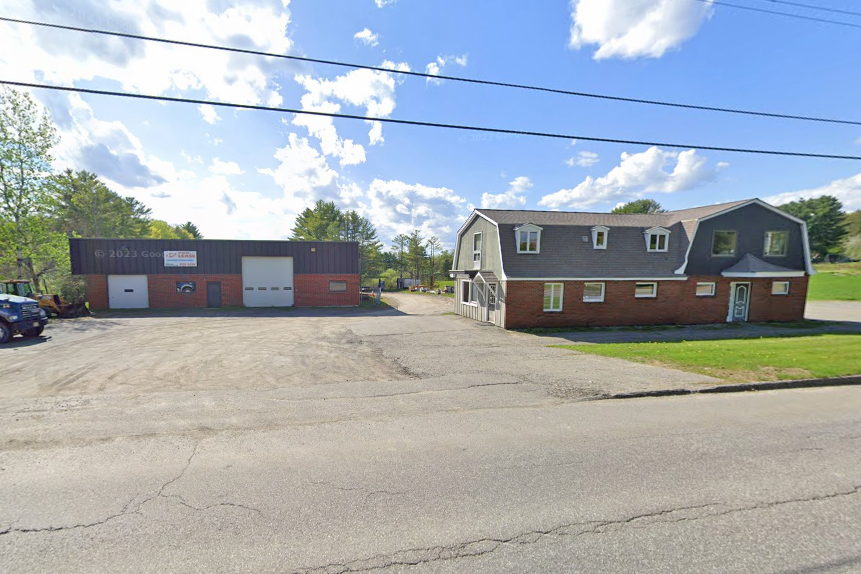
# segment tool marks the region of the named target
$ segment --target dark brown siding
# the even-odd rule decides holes
[[[242,274],[242,256],[293,257],[294,274],[359,274],[358,242],[300,242],[278,241],[204,240],[110,239],[69,239],[72,273],[78,275],[155,275],[159,274],[182,275],[221,274]],[[164,267],[163,254],[166,250],[197,251],[197,267]]]

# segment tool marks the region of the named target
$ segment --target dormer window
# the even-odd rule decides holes
[[[591,229],[592,237],[593,249],[599,249],[603,250],[607,248],[609,228],[605,226],[596,226]]]
[[[517,253],[539,253],[540,249],[540,239],[542,228],[532,224],[526,224],[515,228],[515,234],[517,249]]]
[[[478,232],[473,235],[473,269],[481,269],[482,257],[482,232]]]
[[[644,233],[646,244],[647,252],[667,252],[670,231],[661,227],[655,227],[645,231]]]

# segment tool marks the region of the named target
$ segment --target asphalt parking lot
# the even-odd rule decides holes
[[[449,311],[451,298],[402,294],[388,297],[398,308],[378,312],[366,309],[326,310],[268,310],[210,314],[203,312],[112,314],[52,323],[38,340],[17,339],[0,350],[5,375],[0,386],[0,399],[119,394],[133,395],[166,392],[296,389],[308,390],[334,384],[387,383],[445,378],[452,381],[531,386],[539,395],[574,398],[659,384],[709,381],[705,377],[548,348],[549,339],[509,332],[443,313]]]

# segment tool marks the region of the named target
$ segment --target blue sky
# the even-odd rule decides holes
[[[631,198],[653,197],[669,210],[757,196],[778,203],[804,196],[834,193],[851,209],[861,209],[861,162],[771,157],[681,149],[490,135],[273,113],[38,92],[32,93],[52,112],[62,135],[55,165],[97,172],[115,191],[138,198],[171,223],[193,220],[208,238],[286,238],[297,212],[321,198],[361,212],[375,223],[383,240],[415,228],[452,246],[457,228],[473,207],[606,211]],[[857,58],[861,30],[745,11],[689,0],[565,0],[535,3],[396,0],[205,0],[176,3],[164,1],[29,0],[4,4],[2,15],[343,61],[653,99],[861,120]],[[520,91],[259,58],[0,24],[0,74],[3,78],[235,102],[571,134],[689,144],[780,149],[861,155],[861,128],[681,110]],[[836,17],[761,0],[735,0],[744,5],[823,17]],[[828,0],[828,7],[857,9],[852,0]],[[860,24],[861,18],[839,17]]]

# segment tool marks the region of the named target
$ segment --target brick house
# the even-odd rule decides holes
[[[803,319],[809,275],[813,274],[805,223],[758,199],[754,199],[657,214],[619,214],[476,209],[458,231],[452,275],[457,281],[455,313],[505,328],[674,324],[698,324],[743,321],[790,321]]]

